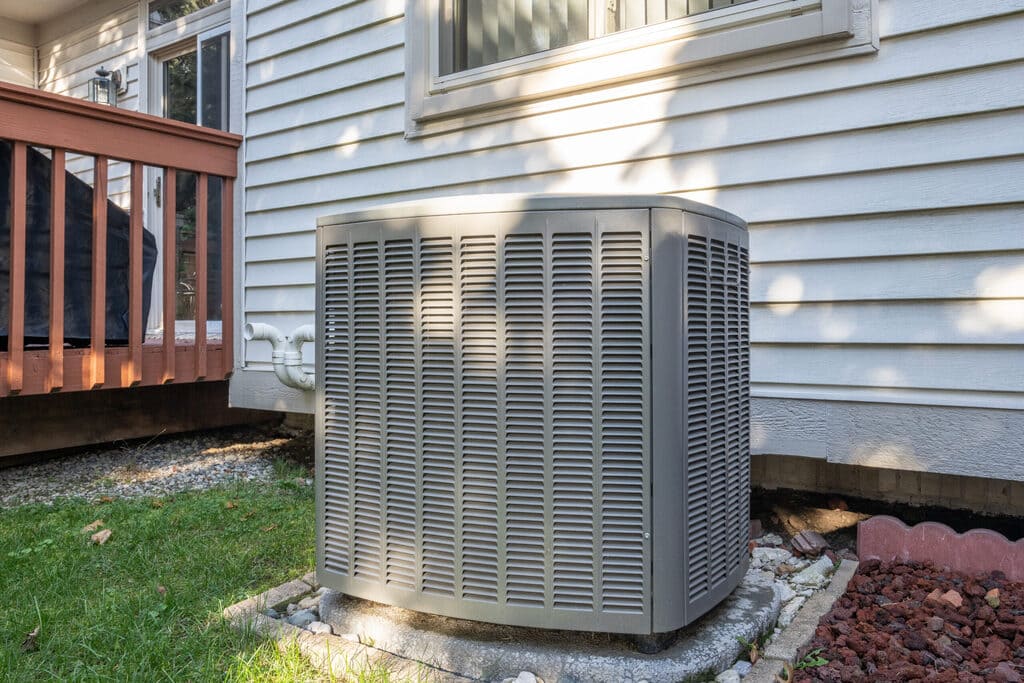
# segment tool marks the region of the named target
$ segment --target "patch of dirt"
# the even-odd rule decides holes
[[[863,562],[846,590],[820,622],[811,643],[800,653],[801,657],[816,652],[829,663],[795,671],[795,682],[921,681],[959,681],[967,683],[1014,683],[1024,678],[1024,584],[1008,582],[1000,572],[974,577],[917,563],[887,564],[874,560]]]

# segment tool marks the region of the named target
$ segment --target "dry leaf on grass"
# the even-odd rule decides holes
[[[98,500],[99,503],[102,504],[110,503],[114,501],[114,497],[107,495],[103,496],[101,496]]]
[[[257,513],[253,510],[250,510],[241,516],[241,520],[247,520],[254,516]]]
[[[98,519],[93,522],[87,525],[82,528],[81,533],[89,533],[94,532],[101,527],[103,527],[105,523],[102,519]]]
[[[162,586],[163,585],[158,585],[157,588],[157,592],[161,595],[166,595],[167,591],[166,587]]]
[[[265,527],[262,527],[261,531],[265,532],[269,532],[272,531],[277,528],[278,525],[276,523]]]
[[[225,502],[225,508],[228,509],[233,509],[237,508],[237,504],[234,502],[229,500]]]
[[[21,650],[24,652],[30,652],[38,650],[38,645],[37,640],[40,629],[38,626],[29,633],[28,633],[21,645]]]
[[[91,542],[98,545],[102,545],[106,543],[112,535],[112,531],[109,529],[104,529],[96,533],[91,536]]]
[[[164,502],[160,500],[153,500],[150,505],[154,508],[161,508],[164,506]]]

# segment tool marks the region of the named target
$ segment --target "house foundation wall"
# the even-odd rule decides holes
[[[967,510],[977,513],[1006,516],[1024,516],[1024,482],[1020,482],[928,472],[919,472],[835,463],[806,457],[771,455],[753,455],[751,461],[752,487],[768,490],[786,489],[857,497],[877,501]]]

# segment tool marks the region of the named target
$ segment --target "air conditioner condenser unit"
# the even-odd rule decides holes
[[[353,596],[438,615],[519,626],[640,634],[667,633],[689,624],[731,593],[747,569],[749,517],[749,407],[748,236],[743,220],[715,208],[665,196],[473,196],[395,205],[318,220],[317,345],[318,578],[323,585]]]

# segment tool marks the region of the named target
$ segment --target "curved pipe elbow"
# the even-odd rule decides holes
[[[260,340],[270,341],[275,351],[285,351],[288,342],[288,338],[274,326],[263,323],[247,323],[244,327],[243,332],[245,340],[249,341]]]
[[[301,347],[303,343],[315,341],[315,329],[313,325],[304,325],[297,328],[289,335],[284,334],[274,326],[263,323],[247,323],[244,327],[244,338],[248,341],[267,341],[271,343],[273,350],[271,359],[275,375],[280,382],[286,386],[307,391],[315,390],[314,376],[303,371]]]
[[[315,326],[308,324],[296,328],[289,336],[291,340],[295,345],[297,349],[301,347],[302,343],[315,341]]]
[[[304,390],[311,390],[315,389],[315,382],[313,376],[303,371],[302,366],[302,354],[297,348],[284,353],[284,365],[289,380],[290,386]]]

